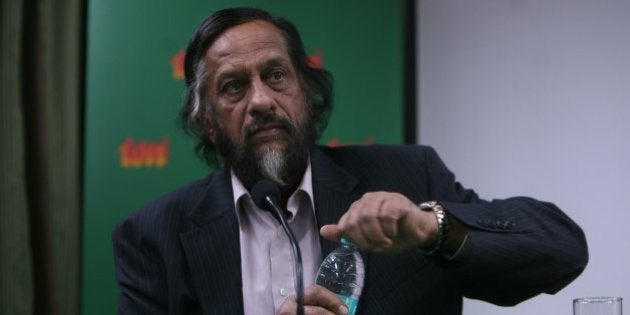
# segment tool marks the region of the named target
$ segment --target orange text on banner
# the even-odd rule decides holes
[[[136,141],[133,137],[126,138],[123,143],[119,146],[118,150],[120,157],[120,164],[122,168],[150,168],[154,167],[161,168],[167,164],[169,159],[169,140],[168,136],[164,136],[161,142]]]

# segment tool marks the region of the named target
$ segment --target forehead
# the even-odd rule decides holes
[[[224,61],[233,61],[239,58],[250,61],[252,57],[263,53],[267,54],[272,53],[278,54],[288,58],[287,46],[284,38],[280,30],[269,22],[263,21],[254,21],[238,25],[234,27],[230,28],[220,35],[208,49],[205,56],[207,61],[211,63],[220,64]]]

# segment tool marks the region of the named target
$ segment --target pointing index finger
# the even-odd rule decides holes
[[[336,224],[328,224],[330,225],[325,225],[321,227],[320,231],[320,235],[329,240],[338,242],[340,240],[342,236],[342,232],[341,231]]]

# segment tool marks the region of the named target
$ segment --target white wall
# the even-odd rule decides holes
[[[542,295],[511,308],[500,308],[483,302],[466,300],[464,315],[515,314],[571,314],[572,299],[581,296],[621,296],[626,298],[626,306],[630,305],[630,210],[630,0],[418,0],[419,30],[419,123],[418,138],[421,143],[434,146],[451,169],[465,186],[474,188],[482,197],[490,199],[519,195],[527,195],[554,202],[583,227],[587,235],[591,256],[589,265],[581,277],[555,296]]]

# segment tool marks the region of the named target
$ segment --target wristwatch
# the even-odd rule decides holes
[[[423,248],[422,250],[426,251],[427,255],[438,255],[444,252],[446,248],[448,240],[449,229],[448,220],[445,212],[443,208],[438,202],[434,201],[427,201],[429,202],[424,202],[419,205],[420,209],[424,211],[432,211],[435,215],[438,225],[438,231],[437,240],[435,244],[432,248]]]

